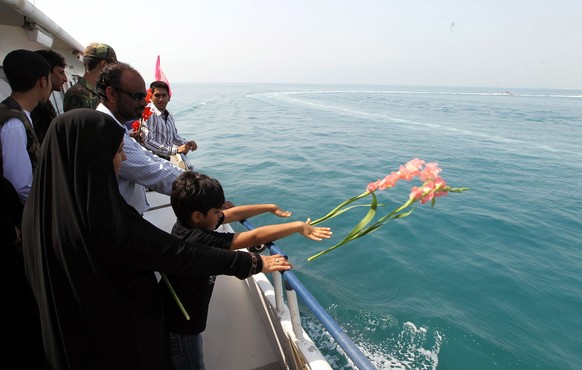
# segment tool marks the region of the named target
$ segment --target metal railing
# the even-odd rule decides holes
[[[335,340],[358,369],[363,370],[371,370],[376,368],[341,328],[337,322],[333,319],[295,275],[292,271],[286,271],[281,273],[285,283],[285,287],[288,293],[288,305],[295,335],[301,337],[301,327],[298,307],[296,298],[294,293],[297,294]],[[281,279],[274,278],[275,291],[277,306],[284,304],[282,294]],[[265,246],[269,248],[271,254],[279,254],[287,258],[287,254],[273,243],[269,243]],[[255,228],[246,219],[239,222],[249,231]],[[281,311],[281,307],[276,307],[277,312]]]

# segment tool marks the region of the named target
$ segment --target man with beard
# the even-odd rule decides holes
[[[134,140],[126,129],[124,137],[124,149],[127,159],[122,163],[118,180],[120,192],[127,203],[135,208],[141,215],[150,208],[146,196],[146,188],[165,194],[170,195],[173,182],[183,171],[170,163],[148,151]],[[137,71],[126,63],[113,63],[104,68],[97,80],[96,86],[101,102],[96,109],[113,117],[119,125],[126,128],[126,123],[140,118],[147,103],[145,99],[146,97],[145,81]]]

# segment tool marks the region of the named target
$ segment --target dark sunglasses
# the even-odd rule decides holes
[[[131,93],[117,87],[112,87],[116,90],[119,91],[128,95],[133,99],[137,101],[140,101],[146,98],[147,94],[147,92],[137,92]]]

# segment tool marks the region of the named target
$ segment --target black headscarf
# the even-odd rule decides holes
[[[194,248],[153,226],[127,205],[119,193],[113,166],[113,158],[122,140],[124,130],[108,115],[90,109],[75,109],[56,118],[47,133],[23,217],[23,242],[26,272],[39,306],[46,355],[55,369],[171,369],[168,344],[161,309],[160,293],[153,271],[181,274],[225,274],[246,277],[251,269],[251,256],[247,253],[236,253],[208,247]]]

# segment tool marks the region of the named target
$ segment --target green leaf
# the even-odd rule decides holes
[[[407,212],[401,213],[393,217],[392,219],[397,219],[407,217],[416,209],[414,208]]]
[[[308,258],[308,262],[339,247],[358,237],[358,233],[372,220],[376,212],[377,206],[378,204],[376,195],[372,192],[373,201],[370,205],[370,209],[366,215],[362,219],[352,230],[350,233],[339,242],[331,247],[315,255]]]
[[[448,187],[444,189],[448,192],[459,193],[469,190],[471,189],[466,187],[462,188],[452,188]]]
[[[322,222],[331,218],[335,217],[339,210],[347,205],[364,197],[370,194],[372,194],[368,191],[365,192],[357,196],[351,198],[343,202],[337,206],[326,215],[316,220],[312,221],[311,225],[315,226],[316,225]],[[344,212],[346,211],[342,211],[340,214]]]
[[[362,219],[352,230],[346,237],[345,239],[348,239],[359,233],[359,231],[363,228],[372,220],[376,213],[377,207],[377,198],[375,194],[371,192],[373,199],[373,200],[370,206],[370,210],[368,212]]]
[[[387,223],[393,220],[406,217],[410,215],[414,210],[414,208],[410,210],[410,211],[398,214],[393,216],[388,219],[385,219],[391,215],[388,215],[382,218],[375,223],[371,226],[361,232],[358,236],[359,237],[363,236],[372,232],[378,229],[383,226]]]
[[[332,216],[326,219],[328,220],[337,216],[341,215],[341,214],[354,208],[361,207],[371,207],[371,204],[364,204],[360,205],[355,205],[345,208],[342,209],[338,211]],[[310,224],[313,225],[313,222]]]

